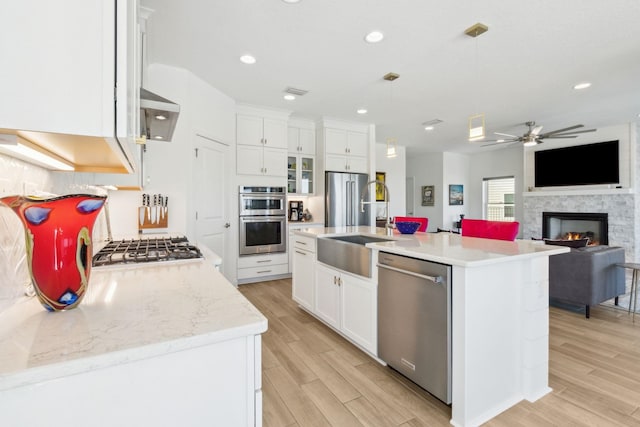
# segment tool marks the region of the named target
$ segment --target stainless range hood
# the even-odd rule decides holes
[[[168,100],[145,89],[140,88],[140,118],[141,134],[146,136],[147,140],[167,141],[171,141],[180,110],[180,106]]]

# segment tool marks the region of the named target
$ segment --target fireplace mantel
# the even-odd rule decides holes
[[[554,196],[581,195],[611,195],[630,194],[634,194],[635,192],[633,188],[591,189],[587,188],[583,189],[549,190],[527,191],[522,193],[523,197],[531,197]]]

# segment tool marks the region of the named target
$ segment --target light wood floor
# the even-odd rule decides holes
[[[298,426],[448,426],[451,413],[450,408],[389,368],[382,366],[301,309],[291,300],[291,281],[287,279],[239,286],[239,290],[269,319],[269,329],[263,336],[263,422],[265,427]],[[584,315],[551,307],[550,312],[550,363],[549,382],[554,391],[533,403],[524,401],[488,422],[486,426],[640,426],[640,315],[636,315],[635,325],[627,313],[611,307],[593,306],[590,319],[585,319]]]

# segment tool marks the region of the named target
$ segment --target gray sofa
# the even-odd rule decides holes
[[[616,263],[625,263],[624,248],[601,245],[578,248],[572,248],[569,253],[554,255],[549,258],[549,294],[550,298],[586,306],[586,317],[590,318],[590,306],[615,298],[617,303],[617,296],[625,294],[625,275],[624,268],[616,267]]]

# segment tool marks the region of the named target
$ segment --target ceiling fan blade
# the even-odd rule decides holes
[[[598,129],[589,129],[587,130],[575,131],[564,133],[555,133],[552,135],[569,135],[585,133],[592,132],[596,131]]]
[[[512,138],[518,138],[518,136],[504,133],[496,132],[494,132],[494,134],[502,136],[504,136]]]
[[[583,127],[585,126],[581,124],[578,125],[576,125],[561,129],[559,129],[552,131],[544,133],[546,134],[539,135],[541,136],[545,136],[559,133],[563,133],[571,130]]]
[[[538,137],[539,140],[546,139],[564,139],[575,138],[578,136],[576,135],[550,135],[552,136],[541,137],[543,136]]]
[[[481,145],[481,147],[485,147],[497,145],[506,144],[517,142],[517,140],[507,140],[500,142],[496,142],[489,144],[485,144]]]

